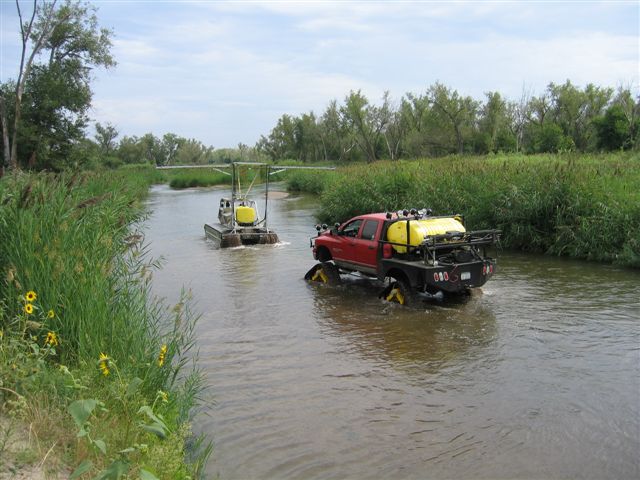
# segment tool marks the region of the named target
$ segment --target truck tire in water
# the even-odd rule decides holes
[[[309,270],[305,276],[305,280],[314,281],[331,285],[337,285],[341,283],[339,271],[335,264],[328,262],[323,262],[317,264]]]
[[[380,298],[392,303],[398,303],[405,306],[414,305],[418,303],[417,297],[411,288],[408,281],[402,277],[397,279],[393,279],[380,295]]]

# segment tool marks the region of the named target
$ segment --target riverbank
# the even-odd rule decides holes
[[[640,193],[637,188],[640,183],[640,157],[636,151],[603,155],[500,155],[484,157],[452,157],[414,161],[380,162],[343,168],[333,172],[294,171],[288,175],[289,190],[321,194],[318,218],[327,223],[346,220],[355,215],[375,211],[391,211],[409,208],[431,208],[437,214],[462,213],[469,229],[499,228],[503,231],[502,246],[510,249],[605,262],[640,269]]]
[[[153,168],[125,172],[60,174],[13,174],[0,181],[0,460],[0,469],[17,477],[38,467],[48,475],[76,478],[115,478],[125,473],[133,478],[185,479],[198,477],[210,449],[187,449],[187,443],[192,441],[188,416],[203,388],[202,379],[192,360],[194,317],[189,311],[187,295],[172,309],[153,300],[150,293],[151,274],[158,264],[149,258],[140,225],[145,215],[142,202],[153,179]],[[30,432],[23,446],[13,441],[15,431]]]

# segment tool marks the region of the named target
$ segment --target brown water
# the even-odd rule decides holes
[[[152,190],[147,235],[154,257],[163,255],[166,267],[154,276],[155,292],[175,303],[182,286],[192,289],[196,310],[203,313],[198,329],[201,367],[205,370],[215,399],[198,418],[195,430],[209,434],[215,445],[208,469],[211,477],[229,479],[458,478],[640,478],[640,272],[546,257],[501,253],[498,272],[479,294],[463,302],[435,304],[416,310],[387,304],[377,298],[379,283],[355,279],[340,287],[307,284],[302,277],[313,264],[309,244],[316,200],[310,197],[291,197],[270,202],[270,222],[283,244],[218,251],[204,236],[203,224],[214,219],[221,189],[175,192],[161,186]]]

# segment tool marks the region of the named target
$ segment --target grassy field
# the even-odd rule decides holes
[[[157,181],[155,169],[131,168],[121,172],[62,174],[13,174],[0,180],[0,460],[0,471],[21,468],[33,463],[46,466],[53,472],[77,472],[77,478],[116,478],[125,471],[130,478],[155,478],[178,479],[196,478],[208,452],[207,447],[190,461],[186,443],[190,441],[189,414],[202,388],[201,378],[192,361],[194,315],[190,314],[187,300],[171,308],[153,301],[149,289],[151,276],[156,264],[148,257],[142,232],[137,229],[144,216],[142,202],[152,181]],[[11,431],[27,424],[37,441],[10,457]]]
[[[370,212],[429,207],[437,214],[462,213],[470,229],[497,228],[503,230],[502,245],[507,248],[600,261],[639,268],[640,263],[640,157],[636,152],[602,155],[500,155],[485,157],[451,157],[408,162],[383,162],[342,168],[335,172],[292,171],[288,179],[289,189],[322,194],[318,218],[326,222],[344,221],[355,215]]]

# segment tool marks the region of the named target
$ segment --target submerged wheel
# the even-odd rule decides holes
[[[317,263],[311,270],[309,270],[305,276],[305,280],[323,283],[331,285],[336,285],[341,283],[341,280],[338,268],[336,265],[330,262]]]
[[[398,279],[394,279],[383,291],[380,295],[380,298],[392,303],[397,303],[401,305],[411,305],[417,303],[417,298],[410,286],[408,281],[402,277]]]

